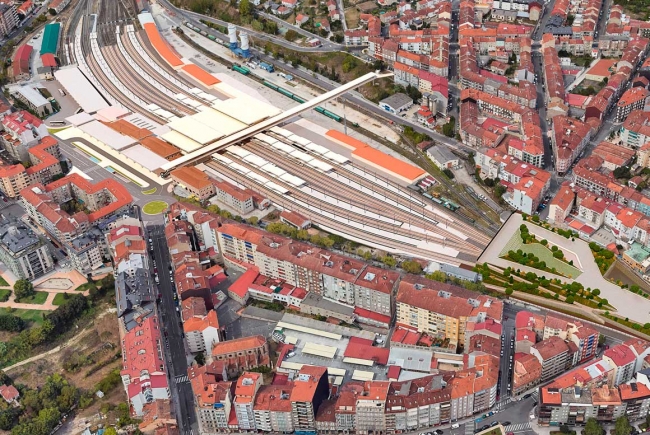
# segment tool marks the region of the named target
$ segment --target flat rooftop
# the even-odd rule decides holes
[[[110,107],[109,103],[105,100],[88,80],[84,74],[80,71],[77,66],[60,69],[54,72],[54,76],[86,113],[94,113],[102,109]]]

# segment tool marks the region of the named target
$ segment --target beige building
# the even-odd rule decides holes
[[[254,210],[254,203],[252,195],[237,187],[225,181],[214,181],[213,184],[216,191],[216,196],[219,201],[233,209],[237,213],[240,215],[245,215]]]
[[[172,180],[184,188],[201,201],[208,199],[215,194],[215,187],[213,183],[205,173],[195,167],[183,167],[173,170],[171,173]]]

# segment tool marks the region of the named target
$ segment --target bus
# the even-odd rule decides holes
[[[66,96],[65,90],[64,92],[62,89],[58,89],[58,91],[62,97]]]
[[[65,121],[50,121],[50,124],[53,126],[61,126],[65,125]]]
[[[83,110],[80,106],[75,112],[75,114],[79,114],[79,113],[83,112]]]

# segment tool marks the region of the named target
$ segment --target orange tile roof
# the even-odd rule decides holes
[[[183,323],[183,328],[186,333],[197,331],[202,332],[209,327],[219,329],[219,324],[215,310],[210,310],[207,315],[203,318],[197,317],[191,317]]]
[[[367,144],[342,133],[336,130],[329,130],[326,135],[338,142],[354,150],[352,154],[357,157],[374,165],[378,166],[403,178],[414,181],[425,174],[425,171],[420,168],[393,157],[375,149]]]
[[[173,67],[180,67],[183,63],[183,62],[162,37],[154,23],[145,23],[143,27],[151,43],[160,56]]]
[[[150,374],[164,371],[164,361],[162,357],[162,345],[161,334],[156,316],[147,319],[125,334],[122,343],[122,347],[123,367],[121,371],[122,376],[128,375],[131,378],[139,378],[142,372],[146,370]]]
[[[176,169],[171,172],[171,176],[177,179],[182,183],[186,185],[195,189],[200,190],[212,184],[212,183],[208,176],[202,171],[195,167],[191,166],[187,166]]]
[[[266,339],[260,335],[255,336],[251,336],[217,343],[212,350],[212,356],[232,353],[235,352],[258,348],[262,346],[266,343]]]
[[[209,87],[222,82],[215,77],[195,64],[187,64],[182,67],[182,70],[196,80],[208,87]]]
[[[311,402],[314,396],[318,384],[321,377],[327,373],[327,369],[324,367],[304,365],[301,369],[298,376],[294,380],[294,386],[290,398],[291,402]],[[300,376],[304,374],[305,380],[300,379],[304,376]]]

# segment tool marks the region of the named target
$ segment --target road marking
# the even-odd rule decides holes
[[[176,383],[182,383],[190,381],[187,375],[178,375],[180,376],[176,376],[175,379]]]
[[[529,430],[531,430],[531,426],[530,422],[525,422],[527,423],[522,423],[510,425],[506,427],[505,428],[506,432],[523,432]]]

